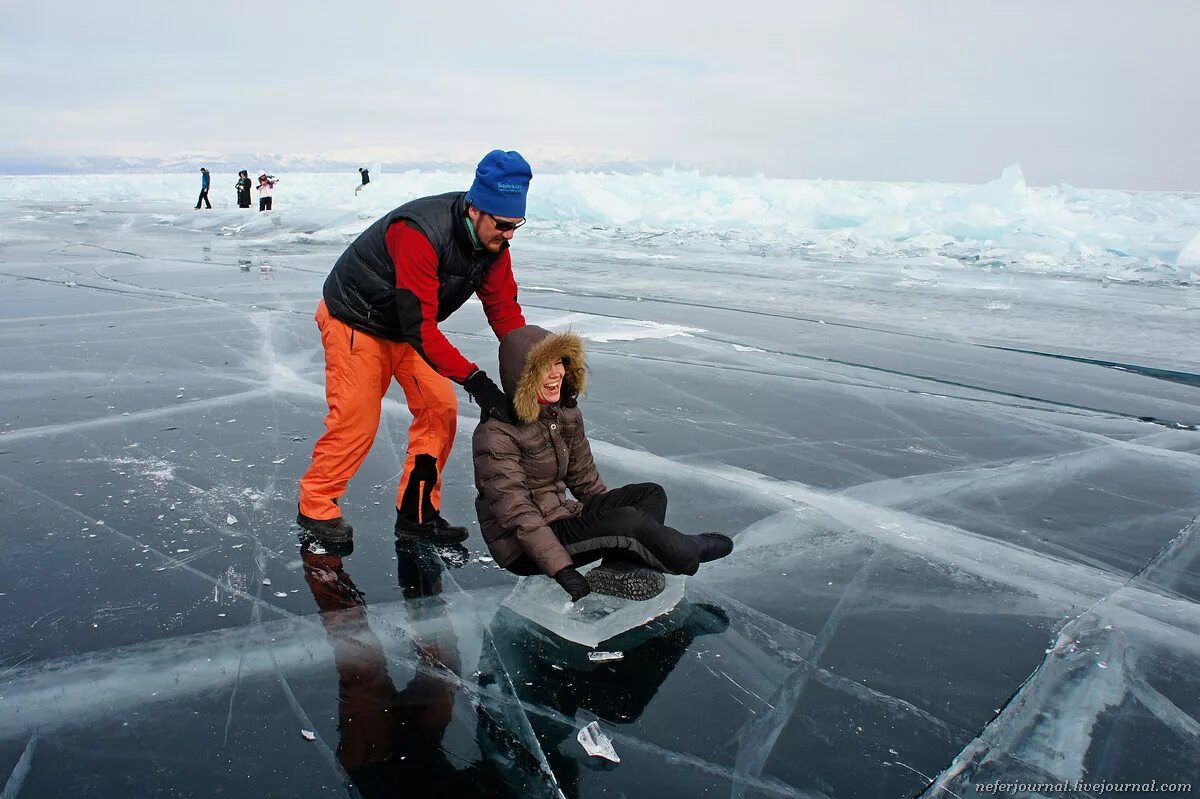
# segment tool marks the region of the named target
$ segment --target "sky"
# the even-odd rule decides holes
[[[16,164],[82,157],[176,159],[182,156],[275,153],[345,161],[474,163],[487,149],[519,149],[537,167],[628,162],[774,177],[979,183],[995,178],[1008,164],[1019,163],[1033,185],[1200,191],[1199,4],[1180,0],[1153,2],[938,2],[737,2],[476,3],[320,2],[88,3],[66,0],[47,5],[7,0],[0,7],[0,172]]]

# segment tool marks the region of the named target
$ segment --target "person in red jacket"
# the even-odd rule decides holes
[[[325,282],[316,317],[325,353],[328,412],[325,432],[315,444],[311,465],[301,480],[297,522],[304,530],[328,542],[351,541],[353,529],[345,520],[337,502],[370,450],[380,421],[382,399],[393,377],[400,383],[412,415],[405,463],[397,489],[395,534],[419,536],[439,544],[459,543],[467,537],[466,528],[450,525],[441,515],[441,475],[456,433],[457,401],[451,383],[460,383],[482,408],[484,418],[512,419],[511,404],[501,388],[448,341],[437,325],[476,294],[498,339],[524,325],[508,244],[525,219],[526,197],[533,172],[519,152],[493,150],[479,162],[470,190],[416,199],[397,208],[372,224],[344,251]]]

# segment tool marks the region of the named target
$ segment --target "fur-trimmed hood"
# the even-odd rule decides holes
[[[562,388],[562,404],[572,407],[576,396],[586,389],[587,374],[582,339],[574,332],[553,333],[535,325],[528,325],[508,333],[501,342],[499,349],[499,362],[502,388],[512,401],[515,413],[522,424],[538,420],[541,410],[537,395],[542,375],[559,357],[564,360],[565,372]]]

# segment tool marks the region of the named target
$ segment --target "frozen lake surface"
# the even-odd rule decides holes
[[[915,232],[924,244],[871,216],[870,196],[838,200],[863,218],[826,224],[821,234],[729,224],[727,236],[660,209],[631,222],[569,207],[571,186],[547,182],[554,205],[517,235],[513,258],[528,321],[584,335],[593,371],[584,407],[599,466],[609,485],[655,479],[667,488],[673,527],[733,533],[736,552],[687,581],[684,599],[669,614],[597,647],[624,656],[600,661],[501,605],[516,579],[491,563],[474,522],[469,446],[477,411],[460,392],[459,441],[445,475],[444,516],[473,530],[462,552],[395,544],[392,503],[409,417],[399,393],[388,398],[379,439],[342,503],[357,532],[353,555],[300,551],[294,523],[297,484],[324,416],[322,353],[312,317],[324,277],[348,240],[402,195],[323,203],[319,179],[288,206],[286,175],[269,216],[223,207],[196,215],[142,187],[73,201],[26,180],[0,186],[0,501],[5,510],[0,605],[0,785],[7,796],[381,796],[403,789],[430,796],[969,797],[979,782],[1200,782],[1200,344],[1200,295],[1186,255],[1194,198],[1108,199],[1126,244],[1095,251],[1105,219],[1032,255],[1009,208],[1004,235]],[[475,301],[442,326],[470,357],[494,373],[495,342]],[[576,736],[592,720],[611,741],[620,763],[587,755]],[[745,221],[787,211],[788,193],[773,205],[729,210]],[[974,199],[1015,192],[1010,174]]]

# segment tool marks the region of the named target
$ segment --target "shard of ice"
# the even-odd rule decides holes
[[[611,740],[604,732],[600,730],[598,722],[592,721],[579,731],[577,739],[590,756],[602,757],[616,763],[620,763],[620,758],[615,751]]]
[[[650,600],[636,601],[593,593],[574,603],[558,584],[546,576],[523,577],[503,601],[503,605],[565,639],[591,647],[622,633],[640,626],[672,610],[683,599],[685,579],[683,575],[668,575],[665,591]]]

